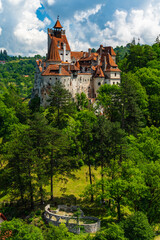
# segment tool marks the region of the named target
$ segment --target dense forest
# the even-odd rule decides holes
[[[29,103],[26,99],[30,97],[34,79],[35,58],[6,59],[6,63],[0,66],[0,161],[1,165],[0,174],[0,194],[1,210],[10,221],[5,221],[1,226],[0,239],[9,229],[11,234],[7,239],[51,239],[126,240],[151,240],[160,233],[160,93],[160,45],[157,41],[153,46],[129,44],[125,47],[116,47],[118,67],[122,70],[121,86],[103,84],[98,91],[97,103],[95,108],[83,94],[77,94],[76,101],[72,100],[70,93],[58,81],[54,86],[50,95],[49,106],[45,109],[39,105],[38,96]],[[85,188],[80,192],[78,197],[72,196],[84,211],[87,214],[99,217],[102,223],[102,227],[100,231],[93,235],[82,234],[76,235],[69,233],[67,229],[63,224],[58,228],[44,223],[42,216],[45,203],[49,202],[55,204],[55,200],[61,202],[64,194],[58,199],[55,193],[56,186],[61,181],[67,182],[69,178],[74,180],[75,184],[78,183],[78,172],[85,167],[87,171]],[[103,114],[98,110],[103,108]],[[10,202],[5,204],[6,199]],[[82,172],[83,176],[86,172]]]

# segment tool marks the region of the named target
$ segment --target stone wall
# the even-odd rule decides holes
[[[64,216],[58,215],[58,213],[59,211],[72,212],[76,211],[80,208],[76,206],[67,207],[69,206],[63,205],[58,205],[58,209],[53,211],[50,210],[50,205],[48,204],[45,208],[44,219],[49,223],[55,224],[53,225],[58,226],[62,223],[60,221],[61,219],[65,220],[65,224],[69,231],[73,233],[79,234],[81,228],[84,228],[84,231],[88,233],[94,233],[100,230],[100,225],[101,223],[99,219],[94,217],[85,217],[84,214],[82,210],[80,210],[81,212],[80,220],[88,220],[95,221],[95,223],[87,224],[82,224],[79,226],[76,225],[78,224],[70,223],[69,222],[70,219],[74,219],[77,220],[77,218],[72,216]]]

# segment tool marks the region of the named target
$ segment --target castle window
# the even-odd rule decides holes
[[[113,86],[115,83],[116,82],[113,82]]]
[[[116,72],[115,75],[116,77]]]
[[[102,85],[100,84],[102,83],[98,82],[98,86]]]
[[[52,79],[50,76],[50,81]]]

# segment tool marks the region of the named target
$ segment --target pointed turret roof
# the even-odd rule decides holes
[[[54,37],[52,37],[51,43],[48,55],[48,61],[62,62],[61,61],[61,59],[59,53],[58,48],[55,41]]]
[[[104,78],[105,77],[101,67],[98,65],[97,68],[95,75],[95,77],[100,77]]]
[[[80,69],[80,65],[78,61],[77,61],[75,65],[76,67]]]
[[[62,29],[63,28],[59,20],[59,15],[55,24],[54,27],[55,28]]]
[[[118,67],[118,66],[114,61],[110,54],[108,52],[107,54],[107,68],[110,67]]]

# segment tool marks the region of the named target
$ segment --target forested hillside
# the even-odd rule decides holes
[[[20,57],[22,56],[16,57],[12,56],[8,56],[6,51],[4,49],[4,52],[1,51],[0,56],[0,61],[4,61],[0,64],[0,89],[1,93],[4,87],[8,88],[10,85],[15,86],[19,94],[22,98],[26,98],[26,97],[30,98],[32,89],[33,88],[34,78],[35,68],[36,64],[36,60],[37,58],[41,58],[41,56],[29,57]]]
[[[39,106],[39,101],[38,97],[32,100],[29,106],[22,98],[29,96],[32,87],[35,59],[26,59],[10,61],[0,67],[0,82],[2,86],[0,96],[0,161],[1,165],[0,174],[0,202],[9,200],[11,204],[2,204],[1,210],[10,221],[13,217],[25,219],[24,223],[18,219],[14,219],[10,222],[3,222],[0,234],[0,239],[6,231],[12,230],[13,239],[21,239],[26,233],[27,239],[52,239],[125,240],[151,240],[160,233],[160,118],[160,44],[156,42],[153,46],[128,44],[126,48],[117,46],[116,51],[120,51],[118,55],[118,64],[122,72],[122,81],[120,86],[106,84],[100,87],[96,107],[92,106],[84,94],[78,95],[73,103],[70,93],[58,82],[54,86],[50,95],[50,106],[45,109]],[[77,236],[70,233],[63,225],[59,228],[46,225],[41,216],[44,209],[44,203],[50,202],[55,206],[62,201],[67,204],[78,203],[86,215],[92,215],[100,218],[102,222],[102,230],[93,235],[81,234]],[[70,194],[67,188],[70,179],[78,192]],[[59,195],[56,195],[56,188],[62,181],[65,185],[60,191]],[[85,188],[80,187],[83,178]],[[103,115],[99,113],[99,109],[103,109]]]

